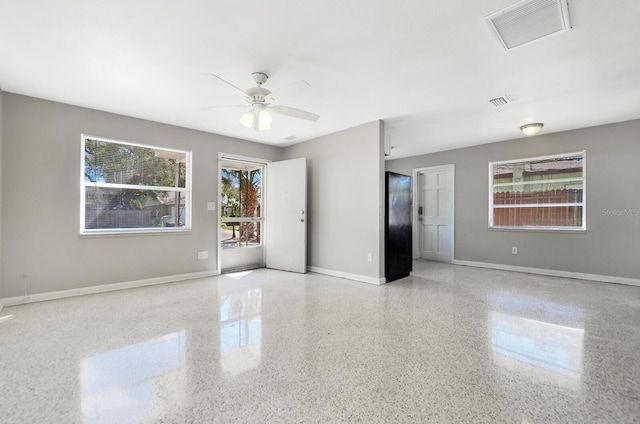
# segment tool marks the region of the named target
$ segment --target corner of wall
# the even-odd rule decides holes
[[[3,137],[3,94],[1,86],[0,88],[0,310],[2,310],[2,279],[1,275],[2,259],[2,165]]]
[[[384,275],[383,269],[384,259],[382,255],[384,243],[383,231],[384,187],[379,185],[384,179],[383,121],[377,120],[368,123],[287,147],[284,152],[285,159],[307,157],[309,167],[308,192],[309,225],[308,246],[308,265],[325,273],[358,276],[358,280],[367,279],[380,280]]]
[[[385,161],[385,141],[386,137],[385,128],[385,124],[383,120],[379,120],[379,180],[378,184],[379,206],[379,268],[379,275],[384,278],[386,273],[385,264],[385,224]]]

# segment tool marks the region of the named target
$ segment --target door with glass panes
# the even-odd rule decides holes
[[[220,191],[220,239],[221,270],[225,272],[262,267],[264,266],[263,242],[263,189],[264,163],[236,160],[220,159]]]

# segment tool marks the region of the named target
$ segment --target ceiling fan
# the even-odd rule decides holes
[[[239,122],[244,126],[248,128],[252,128],[256,131],[265,131],[271,129],[272,117],[270,111],[295,118],[315,121],[319,119],[319,115],[302,110],[286,106],[275,104],[279,98],[294,95],[311,88],[307,82],[302,80],[288,85],[272,93],[272,92],[262,86],[268,80],[268,75],[262,72],[255,72],[250,74],[258,86],[243,90],[214,74],[211,75],[233,89],[237,93],[241,94],[247,104],[243,105],[230,105],[229,107],[247,107],[251,108],[240,117]]]

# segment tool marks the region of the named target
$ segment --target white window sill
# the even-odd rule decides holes
[[[495,231],[518,232],[529,232],[552,233],[569,233],[573,234],[578,233],[587,233],[586,229],[582,228],[571,229],[569,228],[545,228],[523,227],[489,227],[489,231]]]
[[[124,231],[120,230],[106,231],[92,232],[82,233],[78,236],[81,238],[89,238],[112,237],[135,236],[158,236],[191,234],[191,228],[169,230],[159,230],[155,229],[145,230],[138,230]]]

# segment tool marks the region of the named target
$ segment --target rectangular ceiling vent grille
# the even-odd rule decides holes
[[[525,0],[483,18],[491,31],[498,39],[506,51],[543,38],[561,33],[571,29],[567,0]]]
[[[491,99],[489,101],[493,106],[497,108],[498,107],[504,106],[510,103],[510,102],[509,98],[505,95],[506,96],[502,96]]]

